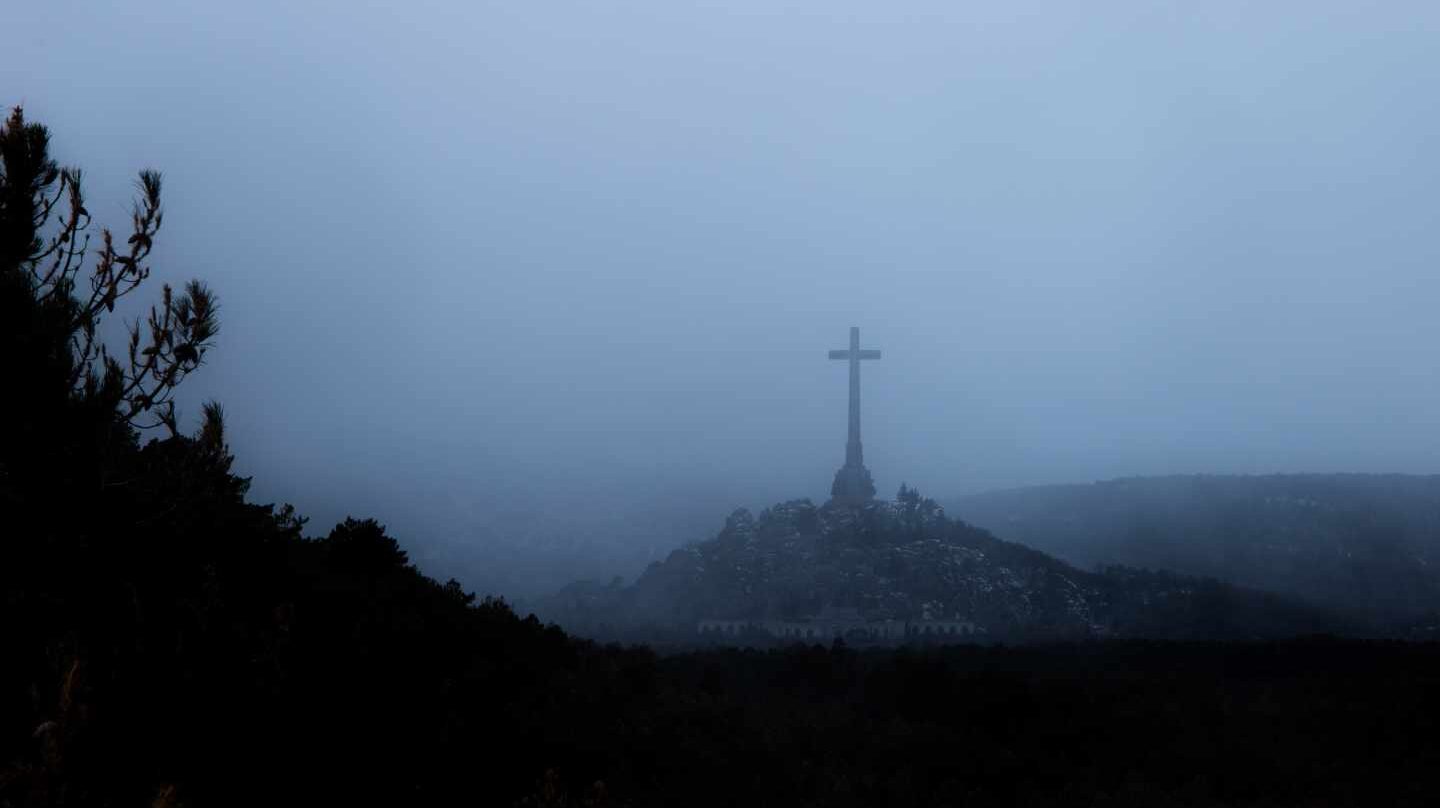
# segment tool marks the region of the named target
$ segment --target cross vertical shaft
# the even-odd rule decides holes
[[[859,327],[850,327],[849,349],[829,351],[829,358],[849,360],[849,417],[845,464],[837,473],[832,489],[832,497],[844,504],[855,506],[863,505],[873,499],[875,489],[868,470],[864,467],[860,420],[860,361],[880,358],[880,351],[860,349]]]
[[[850,327],[849,364],[849,410],[848,435],[846,451],[846,465],[855,466],[863,466],[863,450],[861,440],[860,393],[860,364],[859,331],[858,327]]]

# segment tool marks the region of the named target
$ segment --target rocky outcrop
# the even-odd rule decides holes
[[[766,509],[757,516],[743,509],[730,514],[716,538],[673,551],[664,561],[653,563],[631,587],[577,586],[565,591],[566,603],[551,602],[547,616],[581,632],[594,625],[655,625],[680,630],[708,621],[750,622],[801,621],[835,608],[852,609],[868,621],[963,621],[989,638],[1077,638],[1115,636],[1275,636],[1336,628],[1326,616],[1295,603],[1199,579],[1120,568],[1103,573],[1086,572],[1025,546],[999,540],[985,530],[948,518],[936,503],[904,488],[895,502],[876,501],[859,508],[794,499]]]

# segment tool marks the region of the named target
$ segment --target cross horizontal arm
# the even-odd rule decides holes
[[[856,358],[860,360],[877,360],[881,358],[881,352],[878,350],[871,350],[868,349],[856,351]],[[847,360],[851,358],[851,350],[831,350],[828,357],[833,360]]]

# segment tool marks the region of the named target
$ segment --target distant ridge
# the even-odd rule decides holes
[[[1398,624],[1429,632],[1440,604],[1440,475],[1346,474],[1203,475],[1122,478],[1086,484],[1037,486],[959,497],[950,504],[956,513],[1004,538],[1032,545],[1086,569],[1113,564],[1165,569],[1298,596],[1362,619],[1377,629]]]

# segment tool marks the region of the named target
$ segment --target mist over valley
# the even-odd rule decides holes
[[[0,345],[0,807],[482,804],[556,808],[663,805],[1126,806],[1431,805],[1440,788],[1440,453],[1439,294],[1439,8],[1422,3],[1116,4],[619,3],[578,4],[262,2],[224,7],[163,0],[140,5],[20,2],[0,15]]]

